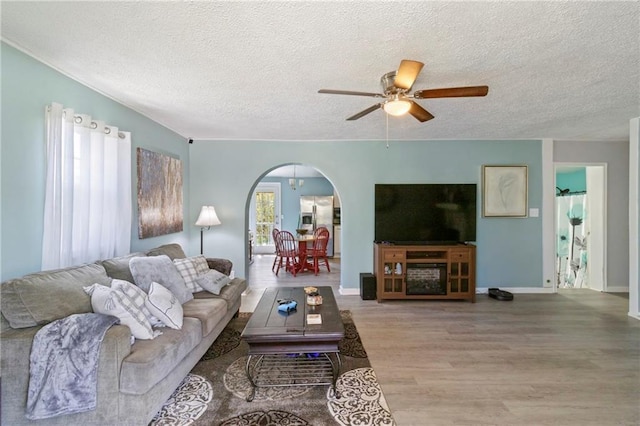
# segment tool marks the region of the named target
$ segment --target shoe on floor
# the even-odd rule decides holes
[[[493,298],[497,300],[505,301],[509,301],[513,300],[513,294],[507,291],[501,290],[497,288],[489,288],[488,291],[489,297]]]

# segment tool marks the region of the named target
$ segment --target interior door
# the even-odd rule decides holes
[[[250,230],[253,234],[253,253],[260,254],[268,254],[275,253],[275,248],[272,236],[272,230],[276,228],[280,229],[281,219],[281,188],[280,183],[272,182],[260,182],[257,186],[252,196],[250,224]]]

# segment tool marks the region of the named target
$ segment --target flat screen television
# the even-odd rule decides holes
[[[375,241],[397,244],[419,245],[438,244],[453,244],[476,241],[476,226],[477,210],[476,206],[477,184],[375,184]]]

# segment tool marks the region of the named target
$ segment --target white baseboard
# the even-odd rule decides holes
[[[548,287],[499,287],[500,290],[507,291],[516,294],[553,294],[554,292],[552,288]],[[359,288],[345,288],[341,286],[339,290],[340,294],[345,296],[360,295],[360,291]],[[630,291],[625,287],[609,287],[607,293],[627,293]],[[488,294],[488,288],[480,287],[476,289],[476,294]]]
[[[340,287],[339,292],[341,295],[348,296],[359,296],[360,294],[360,289],[358,288],[345,288],[341,286]]]
[[[609,286],[607,289],[607,293],[629,293],[629,289],[628,287],[618,286]]]

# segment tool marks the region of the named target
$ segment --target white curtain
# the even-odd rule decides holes
[[[46,181],[42,259],[42,270],[59,268],[127,254],[130,250],[132,205],[131,196],[131,136],[129,132],[119,131],[117,127],[110,126],[58,104],[54,103],[46,108]]]

